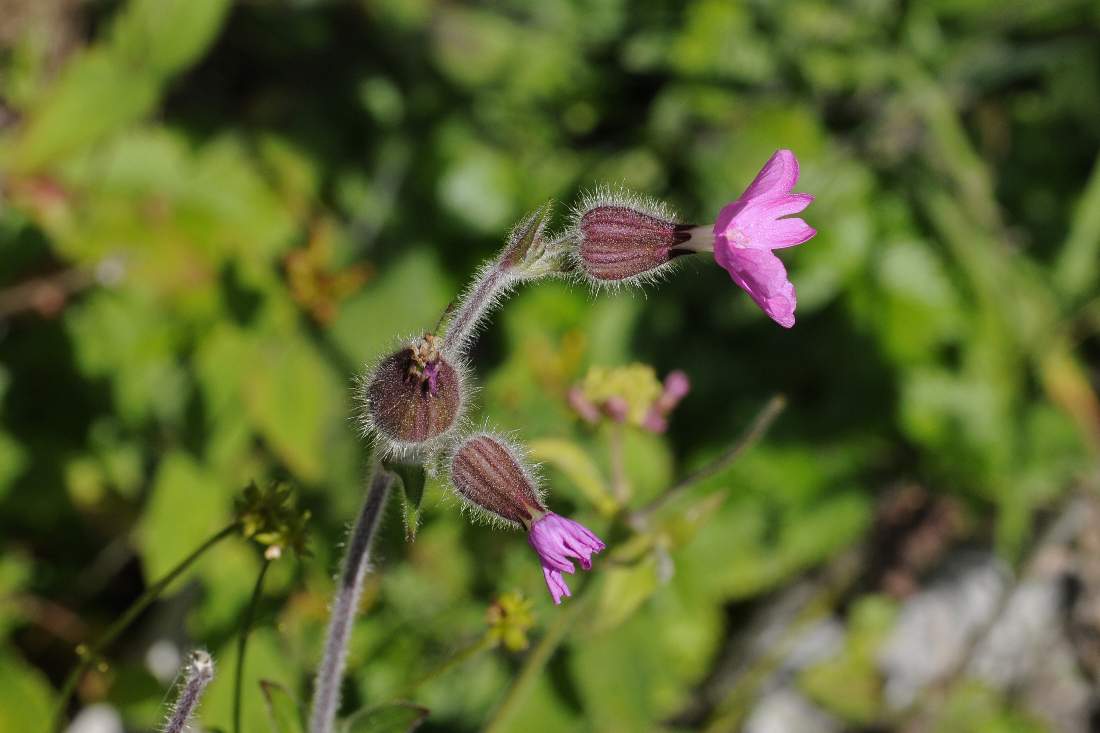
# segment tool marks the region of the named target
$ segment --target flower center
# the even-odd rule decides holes
[[[412,383],[419,383],[425,395],[435,396],[438,391],[438,377],[441,359],[438,346],[438,341],[432,333],[426,333],[418,343],[408,347],[408,363],[406,369],[406,381]]]

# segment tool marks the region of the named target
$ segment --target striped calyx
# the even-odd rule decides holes
[[[591,207],[577,220],[578,260],[583,271],[591,280],[612,283],[626,281],[652,273],[685,251],[673,251],[691,238],[690,228],[623,204],[605,204]]]
[[[523,464],[515,449],[502,439],[489,434],[482,433],[466,438],[453,453],[450,466],[452,481],[459,494],[471,504],[509,522],[528,527],[546,512],[537,492],[535,480]]]

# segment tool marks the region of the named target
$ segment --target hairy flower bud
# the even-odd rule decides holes
[[[430,333],[424,337],[383,359],[362,383],[360,397],[363,404],[365,429],[378,435],[391,451],[399,454],[434,446],[455,426],[465,405],[465,379],[461,368],[445,360],[438,349],[438,342]]]
[[[628,282],[656,275],[678,255],[690,253],[691,249],[683,245],[692,237],[694,227],[676,223],[671,213],[663,205],[627,195],[608,195],[597,193],[586,201],[579,211],[574,223],[574,235],[577,245],[575,260],[580,271],[591,281],[598,284],[614,284]]]
[[[541,502],[534,478],[524,466],[517,450],[501,438],[482,432],[465,439],[454,452],[451,462],[451,478],[460,496],[473,507],[486,512],[509,523],[528,527],[547,510]]]

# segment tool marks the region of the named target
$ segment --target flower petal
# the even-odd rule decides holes
[[[768,199],[761,201],[760,205],[763,211],[771,218],[777,218],[801,212],[811,204],[815,198],[812,194],[802,193],[785,194],[773,199]]]
[[[560,573],[548,568],[544,564],[543,569],[545,582],[555,604],[560,606],[562,597],[571,597],[571,592]]]
[[[529,527],[528,542],[539,556],[548,588],[556,603],[560,603],[562,595],[569,596],[569,591],[562,578],[562,572],[573,574],[576,568],[568,558],[576,558],[584,570],[590,570],[592,566],[591,557],[605,548],[604,544],[596,535],[579,523],[562,517],[552,512],[548,512]]]
[[[772,252],[762,249],[747,249],[735,247],[723,238],[716,241],[715,258],[718,264],[729,272],[731,279],[744,289],[763,311],[780,325],[790,329],[795,323],[796,294],[794,286],[790,282],[782,262]]]
[[[766,197],[770,198],[790,193],[799,177],[799,165],[796,157],[792,151],[787,149],[779,149],[766,163],[739,199],[752,199]]]
[[[816,233],[816,229],[809,226],[802,218],[785,218],[755,222],[745,229],[748,240],[745,248],[754,249],[765,249],[769,250],[799,245],[811,239]]]

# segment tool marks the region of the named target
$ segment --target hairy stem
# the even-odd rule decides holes
[[[77,648],[82,659],[67,678],[60,692],[54,719],[53,731],[61,731],[68,703],[79,681],[99,656],[140,614],[149,605],[181,574],[210,548],[239,529],[240,524],[235,522],[213,535],[163,577],[151,586],[112,624],[98,641],[87,649]]]
[[[178,697],[163,728],[163,733],[183,733],[197,706],[207,686],[212,680],[214,676],[214,665],[211,657],[206,651],[198,650],[192,653],[186,668],[184,682]]]
[[[257,578],[249,604],[246,609],[238,635],[233,704],[233,733],[240,733],[241,727],[241,709],[243,676],[247,643],[248,638],[262,591],[265,576],[271,564],[270,560],[265,558]]]
[[[508,264],[498,259],[480,270],[474,282],[462,296],[448,323],[443,342],[443,352],[445,357],[453,360],[463,356],[476,333],[478,325],[503,295],[514,285],[515,279]]]
[[[366,575],[369,569],[370,551],[393,481],[393,475],[383,467],[376,452],[372,459],[371,477],[363,505],[351,533],[331,608],[331,615],[322,659],[315,682],[310,725],[310,733],[332,733],[340,701],[340,689],[347,656],[347,647]]]

